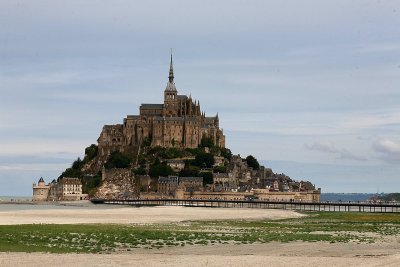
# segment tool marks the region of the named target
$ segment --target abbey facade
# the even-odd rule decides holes
[[[222,130],[219,127],[219,121],[218,114],[214,117],[207,117],[201,110],[199,101],[192,100],[191,96],[179,95],[175,86],[172,59],[171,55],[169,78],[164,94],[164,104],[141,104],[139,115],[129,115],[124,119],[123,124],[111,125],[105,125],[98,139],[99,158],[105,159],[111,153],[115,151],[126,152],[133,151],[145,142],[152,146],[170,147],[197,148],[203,137],[211,138],[214,144],[220,147],[225,147],[225,137]]]

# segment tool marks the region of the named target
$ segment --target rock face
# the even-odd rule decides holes
[[[132,172],[130,169],[111,169],[109,170],[103,169],[102,176],[102,183],[99,187],[94,195],[95,198],[111,199],[120,198],[134,198],[139,196],[139,188]]]

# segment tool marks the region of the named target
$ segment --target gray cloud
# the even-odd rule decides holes
[[[315,143],[311,143],[313,144],[306,144],[304,145],[306,149],[316,151],[332,154],[338,155],[338,159],[349,160],[364,161],[368,160],[364,157],[363,157],[355,155],[346,149],[340,149],[331,144]]]
[[[374,142],[372,146],[373,150],[381,154],[381,159],[387,162],[392,164],[396,164],[400,163],[400,143],[387,138],[383,138],[378,140]]]
[[[38,159],[30,166],[14,155],[45,155],[52,157],[61,151],[67,151],[72,159],[80,155],[85,146],[95,142],[103,124],[120,123],[126,114],[137,114],[140,103],[160,103],[168,74],[169,48],[174,48],[175,80],[180,94],[190,94],[200,100],[206,115],[220,114],[221,126],[226,130],[228,146],[236,153],[255,154],[259,159],[268,158],[309,162],[311,168],[318,163],[332,163],[334,156],[346,164],[365,159],[350,152],[354,151],[368,158],[362,165],[383,164],[372,155],[376,151],[383,157],[396,159],[397,152],[390,150],[386,144],[377,142],[372,152],[370,141],[383,134],[394,141],[400,129],[399,89],[400,79],[399,57],[400,17],[392,11],[398,6],[398,1],[354,0],[319,1],[315,0],[275,1],[212,0],[198,1],[102,1],[80,0],[59,1],[45,0],[37,1],[19,0],[15,1],[0,1],[0,155],[9,158],[0,175],[0,183],[8,184],[12,175],[16,192],[20,183],[24,183],[45,170],[48,159]],[[304,153],[303,143],[309,144],[308,149],[325,153]],[[62,170],[55,171],[51,166],[51,176],[56,177]],[[39,171],[20,173],[24,167]],[[331,141],[336,145],[322,145]],[[26,192],[31,193],[29,182]]]

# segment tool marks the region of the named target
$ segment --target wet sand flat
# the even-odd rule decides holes
[[[113,252],[109,254],[64,254],[4,252],[0,252],[0,266],[57,266],[62,267],[73,266],[77,267],[82,266],[192,266],[308,266],[398,266],[400,262],[400,241],[398,237],[393,237],[372,244],[362,243],[293,242],[287,243],[276,242],[257,244],[239,244],[193,245],[181,247],[166,247],[150,249],[138,248],[122,252]],[[62,207],[52,206],[51,208],[41,207],[34,209],[10,210],[0,211],[0,225],[37,224],[90,224],[94,223],[109,224],[146,224],[204,220],[235,219],[244,219],[248,220],[297,218],[305,216],[294,211],[276,210],[220,208],[170,207],[146,207],[140,208],[132,207],[84,206],[75,207]]]
[[[398,266],[400,261],[400,253],[395,244],[339,244],[295,242],[286,244],[278,243],[243,245],[192,246],[178,248],[166,248],[151,250],[138,249],[130,252],[107,254],[57,254],[35,253],[0,253],[0,266],[25,266],[29,267],[38,266],[45,262],[47,266],[58,266],[62,267],[73,266],[194,266],[310,266]]]
[[[128,207],[106,208],[102,209],[97,207],[91,208],[80,207],[68,209],[59,208],[32,210],[0,211],[0,225],[35,224],[89,224],[93,223],[110,224],[138,224],[161,223],[201,220],[240,219],[278,219],[293,218],[305,216],[294,211],[282,210],[250,209],[222,208],[205,208],[173,206],[145,207]]]

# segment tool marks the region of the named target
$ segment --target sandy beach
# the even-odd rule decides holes
[[[58,266],[62,267],[75,266],[191,266],[292,266],[300,267],[307,266],[398,266],[400,261],[400,253],[397,244],[338,244],[294,242],[292,243],[277,243],[241,245],[188,246],[181,248],[164,248],[156,250],[135,250],[130,253],[96,254],[57,254],[35,253],[0,253],[0,266],[8,267],[15,266],[43,266],[42,262],[47,266]]]
[[[62,267],[71,266],[325,266],[398,266],[400,261],[400,241],[394,237],[384,241],[370,244],[364,243],[353,243],[299,242],[283,243],[275,242],[260,244],[219,244],[203,246],[198,245],[179,247],[166,247],[158,249],[132,249],[132,251],[116,252],[109,254],[59,254],[37,253],[0,253],[0,266],[58,266]],[[207,208],[170,207],[145,207],[141,208],[129,207],[81,207],[53,207],[49,209],[29,209],[5,211],[0,211],[0,225],[30,224],[81,224],[102,223],[125,224],[141,224],[179,222],[191,220],[246,219],[272,219],[295,218],[305,216],[294,211],[282,210],[270,210]]]
[[[277,219],[294,218],[304,216],[296,212],[284,210],[265,210],[245,209],[223,208],[202,208],[174,206],[144,207],[119,207],[111,208],[107,206],[82,207],[78,207],[70,206],[69,209],[62,208],[21,210],[4,211],[0,211],[0,225],[33,224],[88,224],[92,223],[113,224],[138,224],[161,223],[201,220],[240,219],[248,219],[252,220],[259,219]]]

